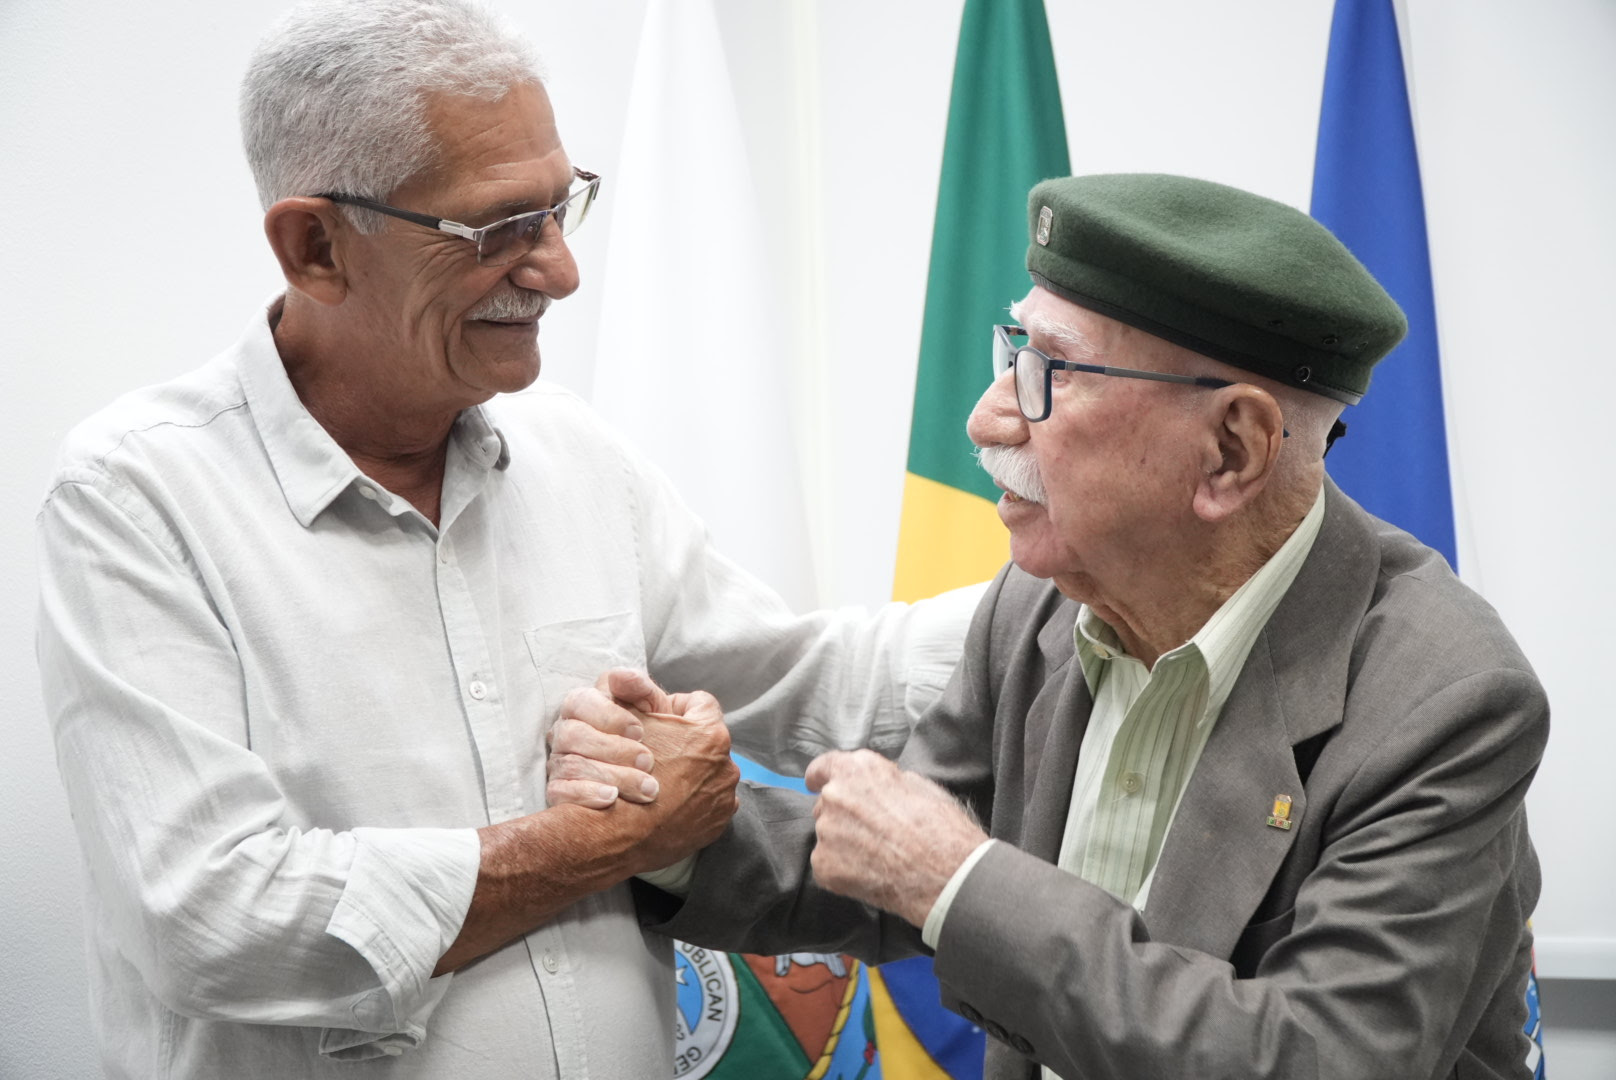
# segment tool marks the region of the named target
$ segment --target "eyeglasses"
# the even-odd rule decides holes
[[[540,239],[547,219],[554,219],[563,237],[569,235],[583,222],[598,192],[600,176],[574,167],[573,176],[584,185],[574,188],[562,201],[550,208],[518,214],[479,228],[470,227],[453,221],[400,209],[362,197],[333,193],[319,195],[334,202],[357,206],[466,239],[476,245],[478,264],[485,266],[500,266],[516,261],[530,252]]]
[[[1012,339],[1029,337],[1024,329],[1013,325],[996,325],[994,329],[993,352],[993,371],[995,379],[1013,367],[1017,401],[1023,416],[1030,422],[1041,422],[1049,417],[1052,407],[1051,391],[1054,371],[1060,370],[1188,385],[1214,389],[1232,386],[1232,382],[1212,377],[1200,377],[1087,364],[1055,359],[1028,344],[1016,345]]]

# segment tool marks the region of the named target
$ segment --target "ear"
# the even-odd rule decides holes
[[[264,224],[266,236],[290,287],[327,306],[339,305],[346,296],[348,285],[338,252],[337,238],[352,231],[350,225],[330,200],[312,197],[292,197],[275,202],[266,213]]]
[[[1217,392],[1211,403],[1213,426],[1207,446],[1205,470],[1195,492],[1193,504],[1196,515],[1208,523],[1222,522],[1250,503],[1263,489],[1272,474],[1284,437],[1283,414],[1277,402],[1270,393],[1250,384],[1238,384]]]

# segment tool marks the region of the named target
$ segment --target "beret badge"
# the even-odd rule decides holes
[[[1046,205],[1041,208],[1038,220],[1036,235],[1036,240],[1039,245],[1047,246],[1050,240],[1053,216],[1052,209]]]

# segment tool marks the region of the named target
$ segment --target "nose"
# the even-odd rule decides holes
[[[508,276],[512,283],[522,288],[543,293],[553,299],[560,299],[573,293],[579,286],[578,268],[569,246],[556,225],[548,220],[540,239],[523,257],[512,264]]]
[[[996,445],[1013,446],[1025,442],[1028,437],[1028,425],[1020,410],[1015,394],[1013,371],[1007,370],[993,381],[975,405],[967,421],[967,433],[972,442],[979,447]]]

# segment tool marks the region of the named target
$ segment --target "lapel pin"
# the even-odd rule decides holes
[[[1274,828],[1287,831],[1291,829],[1293,824],[1290,818],[1292,800],[1289,795],[1281,794],[1275,796],[1272,807],[1272,813],[1266,820],[1267,825]]]

